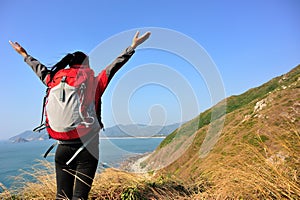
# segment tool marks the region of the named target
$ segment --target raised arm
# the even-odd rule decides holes
[[[49,71],[45,65],[44,65],[34,58],[32,56],[28,55],[27,51],[17,42],[15,42],[9,41],[10,44],[16,51],[18,53],[24,58],[24,60],[33,70],[42,82],[46,85],[46,78],[48,74],[49,76]]]
[[[132,40],[132,44],[115,59],[110,65],[106,67],[106,74],[108,78],[108,80],[107,85],[117,71],[127,62],[134,53],[135,52],[134,49],[145,41],[149,38],[151,33],[150,32],[146,32],[145,34],[140,37],[139,36],[139,31],[137,31]]]
[[[136,48],[150,37],[151,33],[150,32],[146,32],[146,33],[139,37],[139,31],[137,31],[132,40],[132,44],[123,51],[118,57],[99,74],[97,78],[98,78],[99,85],[98,90],[100,90],[101,95],[102,94],[112,78],[115,74],[131,57],[135,52],[135,48]]]

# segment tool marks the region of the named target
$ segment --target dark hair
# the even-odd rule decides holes
[[[87,55],[80,51],[77,51],[72,54],[73,55],[73,59],[71,60],[69,64],[70,66],[75,65],[89,65],[89,59]]]
[[[57,63],[51,68],[51,74],[50,72],[51,80],[55,74],[60,70],[66,68],[69,64],[70,68],[72,65],[88,65],[89,67],[89,59],[87,55],[80,51],[77,51],[71,54],[70,53],[68,54],[64,57]]]

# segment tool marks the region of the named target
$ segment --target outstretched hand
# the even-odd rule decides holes
[[[14,48],[16,52],[23,56],[25,59],[26,55],[27,57],[28,55],[25,49],[17,42],[15,42],[9,41],[10,45]]]
[[[131,47],[134,49],[139,45],[141,44],[149,38],[151,34],[151,32],[147,32],[140,37],[139,36],[139,31],[137,31],[132,41],[132,43]]]

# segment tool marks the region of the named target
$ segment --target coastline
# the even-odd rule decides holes
[[[154,152],[147,152],[140,155],[133,156],[128,158],[120,164],[120,169],[126,171],[133,173],[143,173],[147,172],[146,168],[142,168],[141,165],[142,162],[146,160],[146,159],[150,157],[150,155]]]

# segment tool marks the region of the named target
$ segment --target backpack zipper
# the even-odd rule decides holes
[[[59,100],[63,102],[65,101],[65,89],[64,91],[66,80],[66,76],[63,76],[61,80],[61,83],[60,96]]]

